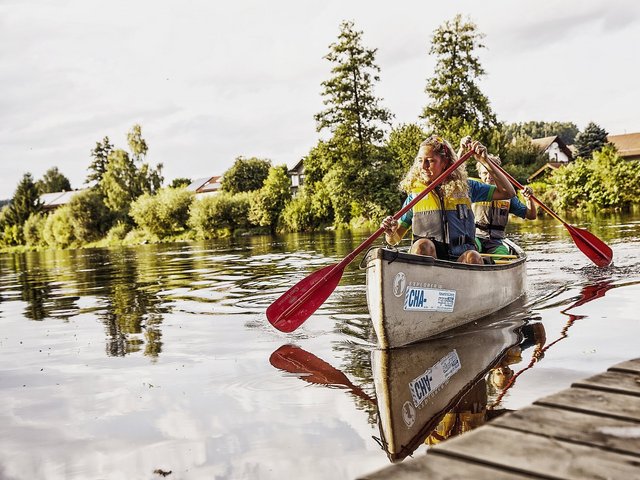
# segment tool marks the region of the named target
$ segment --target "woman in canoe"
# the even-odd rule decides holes
[[[464,167],[459,167],[444,181],[397,221],[391,216],[385,218],[381,225],[385,231],[385,240],[391,245],[398,244],[411,226],[413,233],[413,242],[410,253],[432,256],[437,258],[468,263],[482,264],[483,260],[478,252],[474,241],[475,229],[475,222],[471,206],[472,202],[488,201],[508,199],[515,195],[515,190],[505,176],[487,160],[487,148],[477,141],[470,144],[475,153],[475,157],[492,175],[497,184],[491,185],[468,179]],[[405,205],[423,190],[457,160],[457,155],[449,143],[438,136],[433,136],[421,143],[414,163],[400,183],[400,188],[408,194]]]

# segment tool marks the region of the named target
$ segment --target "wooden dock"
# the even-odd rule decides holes
[[[640,479],[640,358],[615,365],[605,372],[575,383],[568,389],[536,401],[532,406],[503,415],[472,431],[430,448],[427,454],[395,464],[360,478],[364,480],[461,479],[580,479]]]

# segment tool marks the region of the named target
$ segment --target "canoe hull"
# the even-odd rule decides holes
[[[452,262],[380,248],[372,250],[367,257],[367,299],[369,310],[380,348],[395,348],[425,339],[491,314],[507,306],[523,295],[526,285],[526,256],[517,246],[511,244],[520,257],[511,263],[500,265],[472,265]]]
[[[457,404],[501,359],[504,353],[520,341],[517,322],[508,322],[499,328],[489,325],[477,330],[474,325],[455,336],[445,336],[398,349],[376,350],[372,351],[372,365],[378,409],[380,433],[390,461],[399,461],[412,454],[432,432],[445,414]],[[426,375],[430,381],[427,388],[420,382]],[[484,381],[480,387],[486,388]],[[486,403],[478,407],[486,408]]]

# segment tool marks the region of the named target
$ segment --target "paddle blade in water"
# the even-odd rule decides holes
[[[600,239],[586,230],[565,224],[577,247],[599,267],[606,267],[611,263],[613,256],[612,249]]]
[[[354,394],[370,402],[375,402],[372,398],[359,387],[353,384],[344,373],[325,361],[299,347],[292,345],[283,345],[272,353],[269,360],[272,365],[281,370],[299,375],[302,380],[314,384],[325,385],[329,387],[346,387]]]
[[[302,374],[301,378],[305,381],[311,383],[332,386],[343,385],[352,388],[353,386],[345,374],[316,356],[294,345],[283,345],[273,352],[269,359],[271,364],[278,369],[291,373],[298,374]]]
[[[331,294],[341,279],[343,269],[338,263],[320,269],[299,282],[286,292],[266,309],[266,314],[269,322],[280,331],[288,333],[293,331],[297,328],[310,316],[314,313]]]

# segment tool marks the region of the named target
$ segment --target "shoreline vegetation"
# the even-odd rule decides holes
[[[191,179],[179,178],[163,187],[162,164],[153,166],[147,162],[148,146],[137,124],[127,134],[128,149],[116,148],[107,136],[90,151],[90,163],[83,191],[77,191],[68,203],[52,211],[42,211],[41,194],[72,190],[68,179],[54,166],[37,182],[27,172],[19,183],[10,202],[0,209],[0,252],[19,252],[31,250],[128,246],[150,243],[201,240],[234,236],[350,229],[377,229],[382,218],[400,209],[404,198],[397,185],[412,163],[421,141],[432,134],[440,135],[456,145],[466,135],[478,140],[502,160],[502,166],[521,183],[551,160],[531,139],[556,136],[572,148],[574,159],[529,185],[539,199],[558,212],[613,212],[635,208],[640,198],[640,161],[623,159],[607,140],[608,133],[592,121],[581,132],[573,122],[531,122],[507,124],[499,121],[477,83],[485,73],[478,56],[484,36],[470,19],[457,15],[434,30],[429,54],[436,56],[436,68],[426,82],[426,105],[414,123],[394,125],[393,114],[374,93],[381,69],[375,63],[376,48],[367,48],[353,22],[343,22],[325,58],[332,65],[330,77],[320,85],[325,109],[315,115],[317,133],[325,134],[302,160],[305,179],[294,196],[287,165],[273,165],[269,159],[238,157],[232,167],[222,174],[221,191],[210,197],[187,190]],[[465,164],[470,177],[477,174],[473,161]]]

